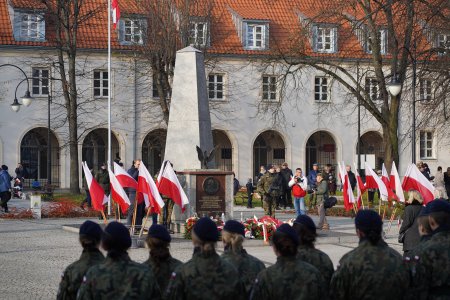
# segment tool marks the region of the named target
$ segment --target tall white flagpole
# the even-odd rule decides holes
[[[107,165],[108,163],[108,168],[111,168],[111,83],[111,28],[111,0],[108,0],[108,160]],[[108,201],[108,215],[111,215],[111,197],[109,194]]]

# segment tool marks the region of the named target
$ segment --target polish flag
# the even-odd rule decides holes
[[[422,174],[415,164],[410,164],[405,175],[403,179],[402,188],[408,191],[412,189],[417,190],[422,196],[424,200],[424,205],[434,200],[434,191],[435,189],[431,182]]]
[[[368,164],[366,162],[365,167],[365,188],[368,189],[377,189],[378,187],[377,183],[372,174],[376,174],[375,175],[377,178],[378,176],[370,167],[370,171],[368,168]]]
[[[371,186],[370,188],[377,188],[379,189],[380,193],[381,200],[386,201],[388,200],[389,195],[386,186],[382,180],[373,170],[370,165],[366,162],[365,164],[366,178],[366,188],[369,188],[367,185],[367,178],[369,177],[375,182],[376,186],[374,187]]]
[[[140,163],[139,169],[138,186],[137,191],[143,194],[146,207],[152,207],[153,212],[159,213],[161,209],[164,205],[164,203],[160,195],[156,185],[152,177],[145,166],[143,162]]]
[[[118,203],[121,208],[122,212],[125,213],[130,205],[131,205],[130,201],[122,186],[119,182],[114,173],[109,169],[108,171],[109,173],[111,192],[112,199],[117,203]]]
[[[390,189],[394,191],[395,191],[396,194],[400,202],[405,202],[404,193],[400,180],[398,172],[396,166],[395,162],[393,162],[391,170],[390,179]]]
[[[118,4],[118,0],[112,0],[111,4],[112,10],[112,15],[113,29],[116,29],[117,24],[120,18],[120,9]]]
[[[114,163],[114,174],[121,186],[125,188],[126,187],[137,189],[138,185],[137,181],[131,176],[120,166],[115,162]]]
[[[358,169],[355,164],[355,174],[357,181],[357,187],[356,185],[357,191],[357,198],[358,208],[361,206],[362,202],[362,196],[365,191],[366,187],[365,187],[363,182],[362,179],[359,174]]]
[[[389,176],[384,163],[382,165],[382,176],[381,178],[386,187],[386,188],[388,192],[388,199],[390,200],[394,200],[398,201],[398,197],[397,196],[390,187],[390,185]]]
[[[161,170],[163,170],[159,174],[157,180],[157,186],[160,193],[169,197],[177,204],[181,207],[183,213],[186,205],[190,203],[174,171],[170,162],[166,160],[163,163]]]
[[[342,185],[343,189],[344,205],[346,211],[347,211],[351,210],[353,203],[355,203],[353,192],[351,189],[351,186],[349,182],[347,171],[346,171],[344,162],[338,164],[339,172]]]
[[[92,174],[89,169],[86,162],[85,161],[82,165],[91,198],[93,209],[99,211],[103,211],[103,205],[108,202],[108,198],[105,194],[103,189],[93,177]]]

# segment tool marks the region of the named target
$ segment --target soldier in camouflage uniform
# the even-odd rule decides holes
[[[143,263],[151,267],[157,279],[160,288],[163,293],[166,289],[171,275],[178,266],[182,265],[182,262],[172,257],[169,250],[169,246],[171,241],[171,237],[169,233],[165,227],[157,224],[153,224],[149,229],[148,236],[146,241],[147,245],[150,250],[150,256],[148,260]]]
[[[152,270],[147,266],[132,261],[128,255],[127,250],[131,245],[131,238],[128,229],[120,223],[116,222],[111,222],[106,226],[102,240],[102,246],[107,252],[107,257],[104,263],[95,266],[89,269],[84,278],[76,299],[109,299],[161,299],[161,293],[157,282]]]
[[[329,195],[328,186],[328,185],[327,181],[323,179],[323,177],[322,173],[318,173],[316,178],[317,182],[317,187],[315,191],[314,189],[314,196],[316,197],[316,201],[319,206],[318,210],[319,218],[318,228],[324,230],[329,230],[329,226],[328,222],[326,218],[326,210],[324,204],[325,199],[327,199]]]
[[[418,293],[414,294],[417,299],[450,299],[450,208],[450,204],[444,200],[432,200],[426,207],[426,212],[432,232],[432,236],[421,248],[416,254],[415,258],[416,273],[413,272],[413,282]]]
[[[277,199],[281,196],[281,191],[282,187],[278,181],[278,175],[275,171],[276,167],[273,165],[269,165],[268,172],[263,175],[258,182],[257,187],[258,192],[261,196],[263,200],[263,207],[265,214],[275,218],[275,211],[276,203]]]
[[[194,253],[192,259],[177,269],[172,275],[165,295],[167,299],[181,300],[184,299],[209,299],[219,300],[240,299],[244,299],[245,295],[243,286],[239,279],[239,275],[235,267],[230,264],[219,257],[215,250],[215,245],[218,239],[218,231],[215,223],[207,217],[203,217],[197,221],[192,230],[192,241],[194,245]]]
[[[327,297],[324,291],[322,276],[318,270],[313,266],[297,258],[298,236],[294,229],[288,224],[282,224],[274,234],[272,240],[274,252],[277,256],[277,263],[260,272],[254,284],[250,297],[251,300],[280,299],[323,299]]]
[[[259,272],[265,269],[265,265],[257,258],[248,254],[242,246],[243,240],[244,242],[245,230],[244,225],[234,220],[230,220],[225,223],[222,233],[222,238],[224,245],[224,252],[221,258],[235,266],[238,271],[241,281],[245,287],[246,299],[249,296],[253,283]]]
[[[408,272],[402,260],[402,256],[396,251],[388,246],[382,239],[381,235],[382,231],[382,221],[380,216],[376,212],[369,210],[359,210],[355,218],[356,231],[360,241],[358,247],[348,253],[341,258],[339,265],[331,280],[330,289],[331,299],[403,299],[408,288],[409,280]]]
[[[98,264],[104,262],[104,255],[98,250],[101,238],[102,230],[98,224],[91,221],[85,221],[81,226],[79,232],[79,239],[83,249],[80,259],[68,266],[65,270],[62,276],[57,295],[57,300],[63,300],[76,299],[77,293],[85,274],[90,267]]]
[[[297,258],[314,266],[319,270],[323,277],[325,286],[325,290],[327,291],[334,271],[333,263],[327,254],[315,248],[314,245],[317,235],[315,225],[313,221],[309,216],[305,215],[301,215],[294,221],[293,228],[297,232],[299,239],[299,244]]]

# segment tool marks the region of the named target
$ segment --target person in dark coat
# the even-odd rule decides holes
[[[450,198],[450,167],[448,167],[447,170],[448,171],[444,173],[444,181],[446,192],[449,200]]]
[[[5,210],[3,211],[8,212],[8,208],[7,203],[10,200],[11,196],[11,191],[10,193],[11,185],[11,180],[13,179],[8,172],[8,168],[6,165],[2,165],[0,171],[0,193],[1,207]]]
[[[349,165],[347,165],[346,168],[347,173],[352,190],[353,192],[356,186],[357,182],[355,174],[351,171],[351,166]]]
[[[254,188],[251,177],[250,179],[249,177],[247,184],[246,183],[247,197],[248,199],[247,204],[247,208],[252,208],[252,199],[254,191]]]
[[[283,162],[281,170],[280,173],[282,175],[283,179],[283,185],[284,183],[282,198],[284,199],[282,200],[285,210],[287,206],[291,208],[293,207],[291,186],[289,188],[289,183],[293,175],[292,171],[288,166],[287,162]]]
[[[131,225],[134,211],[137,200],[137,194],[135,188],[128,188],[127,190],[128,194],[131,204],[128,209],[127,218],[127,225]],[[145,213],[145,203],[143,202],[138,204],[136,210],[136,219],[135,224],[138,233]],[[127,172],[131,177],[138,181],[139,172],[139,168],[141,161],[140,159],[135,159],[131,167]]]
[[[399,231],[399,235],[404,234],[403,247],[404,257],[408,256],[408,252],[414,249],[418,245],[420,241],[420,237],[418,229],[418,224],[417,220],[422,208],[423,200],[422,196],[418,191],[414,190],[409,190],[409,198],[407,201],[408,204],[404,210],[403,221]]]

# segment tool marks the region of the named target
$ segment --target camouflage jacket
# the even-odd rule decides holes
[[[239,274],[240,279],[244,286],[246,294],[247,299],[250,293],[253,283],[261,270],[265,269],[264,263],[255,257],[250,255],[243,248],[241,253],[237,253],[227,249],[225,249],[224,254],[220,257],[224,260],[232,264],[237,270]]]
[[[417,270],[413,280],[417,287],[418,292],[420,293],[418,299],[450,299],[450,231],[441,231],[433,234],[433,235],[416,254],[417,258],[417,262],[416,264]]]
[[[325,198],[328,198],[329,189],[328,188],[328,184],[326,180],[323,180],[319,183],[317,183],[317,190],[315,193],[317,201],[317,204],[320,205],[322,204]]]
[[[257,190],[258,192],[261,196],[265,196],[266,194],[270,194],[272,193],[271,188],[276,180],[278,179],[278,175],[277,173],[273,173],[267,172],[261,178],[258,182],[257,186]],[[282,188],[281,186],[278,188]]]
[[[340,261],[337,269],[332,278],[330,286],[330,294],[332,299],[403,299],[408,288],[409,280],[407,269],[403,263],[401,255],[393,249],[389,247],[384,241],[379,241],[378,245],[373,245],[367,240],[362,240],[356,248],[343,256]]]
[[[168,259],[157,264],[153,261],[151,257],[146,261],[145,260],[144,264],[151,267],[157,280],[158,284],[160,288],[161,292],[164,292],[166,289],[172,273],[174,272],[176,268],[183,264],[182,263],[182,262],[170,256]]]
[[[276,264],[260,272],[255,282],[249,299],[253,300],[278,299],[323,299],[327,297],[324,292],[322,276],[319,271],[311,265],[295,257],[283,257],[279,256],[277,260]]]
[[[108,255],[104,263],[95,266],[89,269],[84,278],[76,299],[109,299],[160,299],[161,295],[160,290],[155,277],[150,267],[137,263],[131,260],[127,253],[123,253],[117,257],[112,258]]]
[[[298,249],[297,259],[298,258],[301,260],[310,264],[319,270],[324,280],[327,292],[334,270],[333,264],[328,255],[321,251],[317,249],[308,247],[300,246]]]
[[[77,293],[83,280],[83,276],[85,275],[89,268],[93,266],[103,262],[105,258],[103,254],[97,249],[88,250],[86,248],[82,253],[80,259],[73,263],[68,266],[63,273],[62,276],[57,295],[58,300],[76,299]]]
[[[220,258],[216,252],[202,253],[197,249],[195,249],[192,259],[181,266],[173,273],[166,291],[165,298],[177,300],[187,299],[206,299],[210,300],[213,299],[218,300],[222,299],[227,300],[231,299],[235,300],[240,299],[244,299],[244,288],[242,284],[239,280],[239,275],[235,267]]]

